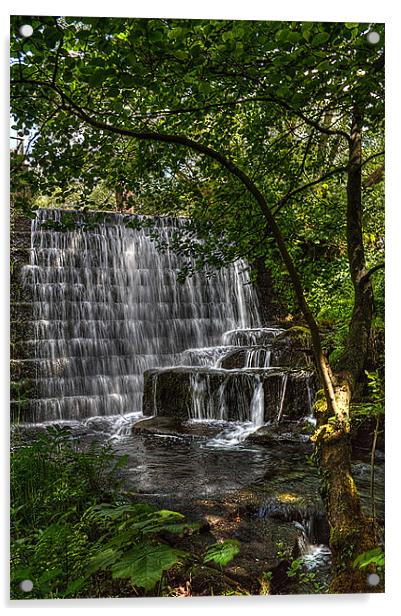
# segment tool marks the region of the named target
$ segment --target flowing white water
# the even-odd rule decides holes
[[[283,415],[284,405],[285,398],[288,380],[288,375],[287,373],[283,375],[282,384],[281,394],[280,399],[280,404],[277,416],[277,422],[278,424],[281,420]]]
[[[264,423],[264,396],[263,381],[257,376],[257,383],[251,402],[250,410],[251,416],[251,420],[255,427],[261,427]]]
[[[89,226],[90,214],[69,213],[74,217],[75,228],[69,231],[60,231],[45,227],[59,222],[64,214],[59,210],[39,210],[32,224],[30,265],[23,268],[24,284],[32,290],[34,301],[34,335],[25,345],[27,357],[35,357],[38,397],[31,405],[33,421],[39,422],[56,419],[80,419],[90,416],[126,414],[140,412],[142,407],[143,372],[149,368],[176,365],[181,362],[181,353],[187,348],[216,346],[225,331],[237,327],[251,327],[258,323],[257,300],[248,278],[245,263],[238,262],[209,278],[198,272],[181,284],[177,280],[177,272],[188,263],[168,249],[161,253],[157,248],[153,236],[168,246],[169,238],[186,223],[183,219],[130,217],[131,221],[149,222],[148,226],[139,229],[126,227],[122,214],[108,214],[105,222],[95,222]]]
[[[271,350],[263,348],[256,348],[254,349],[250,348],[246,350],[245,365],[247,367],[270,367],[271,363]]]
[[[226,426],[220,433],[208,441],[207,446],[212,447],[231,447],[243,442],[251,434],[264,424],[264,415],[265,414],[263,380],[258,376],[252,378],[253,393],[249,408],[248,419],[240,422],[234,422],[230,425]],[[223,382],[219,389],[220,418],[224,419],[226,415],[225,386],[227,382]],[[241,405],[240,399],[238,404]]]

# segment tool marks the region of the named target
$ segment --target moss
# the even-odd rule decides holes
[[[307,348],[311,348],[311,334],[309,328],[302,326],[298,325],[290,328],[279,334],[276,338],[276,340],[291,340],[291,342],[297,342],[302,346]]]
[[[327,412],[327,403],[323,389],[321,389],[316,392],[314,404],[313,409],[314,414],[325,413]]]
[[[355,482],[350,474],[347,474],[346,477],[347,486],[350,492],[350,493],[353,497],[357,497],[358,495],[358,493]]]

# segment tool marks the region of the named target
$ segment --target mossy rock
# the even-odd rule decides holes
[[[223,572],[213,568],[202,565],[194,567],[191,571],[191,594],[194,596],[211,596],[234,595],[248,595],[249,591],[245,589],[236,581],[228,576]]]
[[[35,379],[38,373],[38,360],[31,359],[33,360],[12,359],[10,362],[10,369],[11,381],[18,381],[21,379]]]
[[[276,341],[288,341],[289,344],[299,346],[308,349],[312,348],[312,343],[310,329],[304,326],[298,325],[292,327],[277,335]]]
[[[10,317],[11,321],[16,321],[27,322],[33,320],[33,306],[32,301],[28,302],[11,302],[10,307]]]

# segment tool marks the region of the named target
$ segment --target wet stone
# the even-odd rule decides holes
[[[132,429],[134,433],[137,432],[170,436],[205,439],[213,437],[221,430],[221,426],[202,422],[197,423],[188,421],[183,421],[173,417],[168,417],[158,416],[140,420],[133,425]]]
[[[300,419],[310,413],[315,383],[313,374],[307,371],[299,371],[288,369],[265,369],[253,368],[236,370],[196,367],[179,367],[175,368],[155,369],[144,372],[143,414],[186,418],[233,421],[255,421],[255,413],[259,412],[260,422],[288,419]]]

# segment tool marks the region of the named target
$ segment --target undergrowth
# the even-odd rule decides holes
[[[197,561],[222,569],[239,552],[239,543],[231,539],[211,547],[200,558],[176,548],[176,539],[197,532],[200,525],[187,522],[181,513],[160,509],[148,504],[133,502],[124,490],[122,469],[126,461],[124,456],[117,458],[110,447],[93,444],[84,450],[78,441],[72,439],[68,429],[52,428],[31,444],[16,447],[11,455],[11,599],[50,599],[54,598],[154,596],[172,594],[165,575],[170,571],[174,574],[182,568],[193,566]],[[24,592],[20,584],[28,579],[34,584],[30,592]]]

